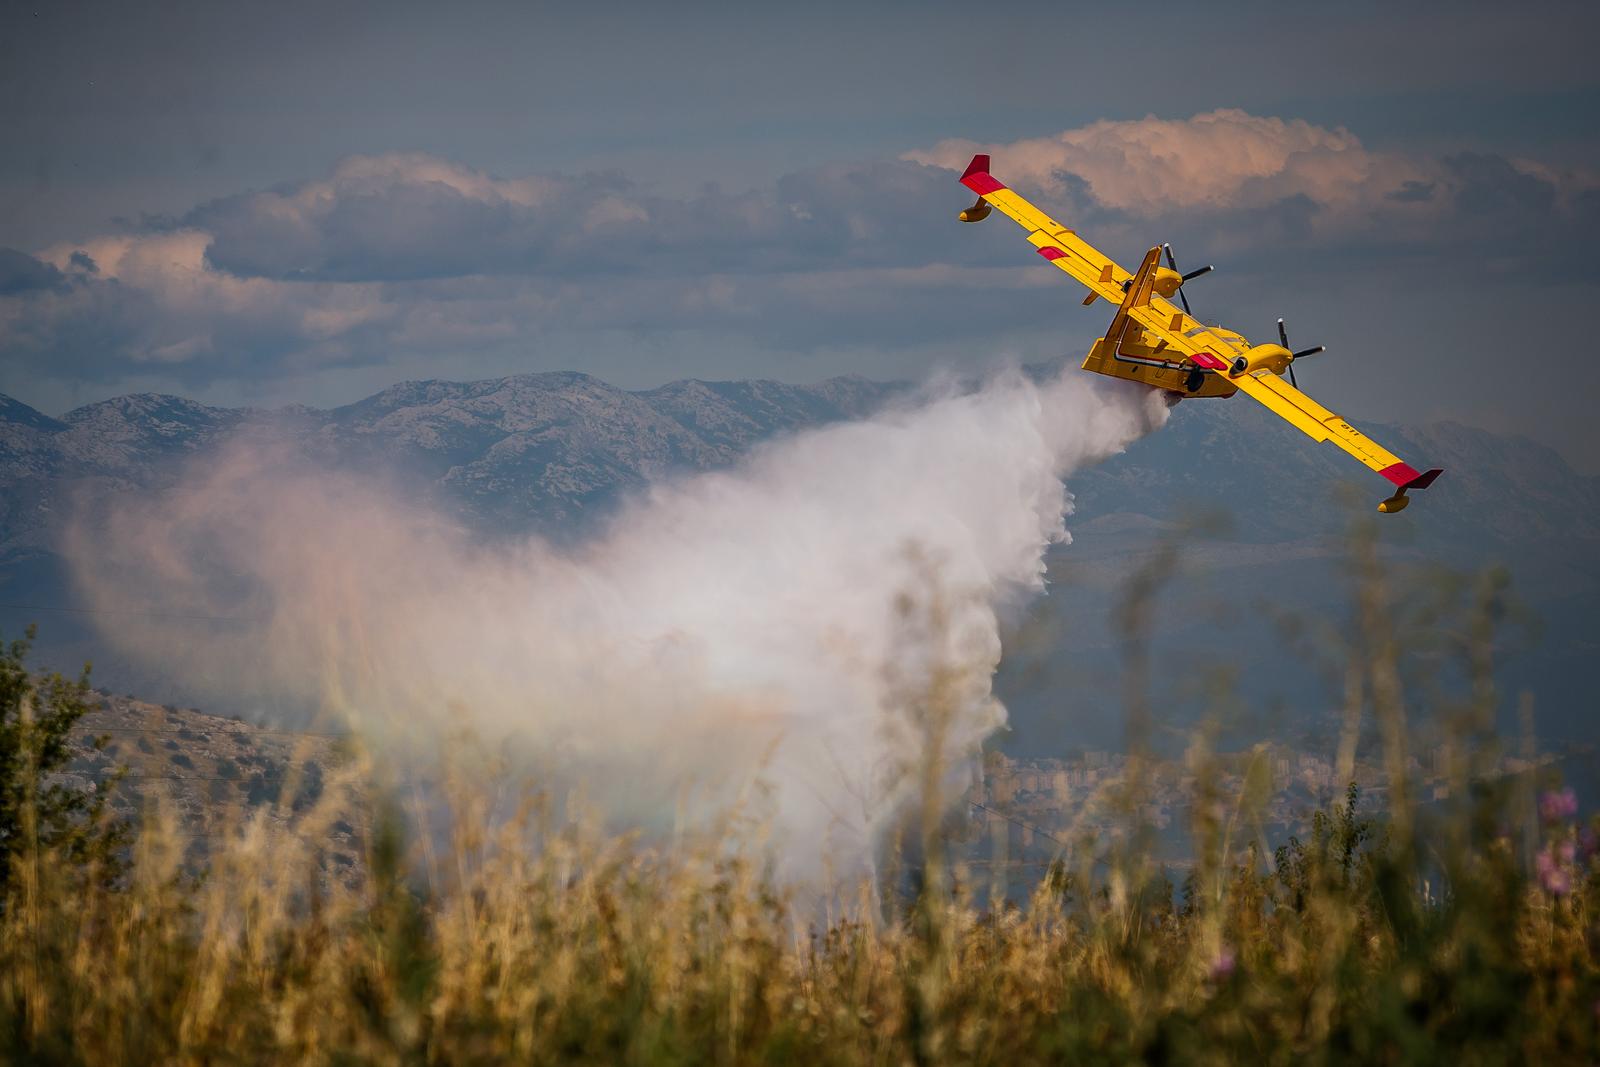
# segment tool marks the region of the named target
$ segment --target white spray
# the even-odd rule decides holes
[[[1165,408],[1151,391],[1074,373],[1041,386],[1012,371],[973,391],[950,386],[874,418],[801,433],[761,447],[736,469],[664,484],[625,508],[604,535],[571,552],[531,541],[514,548],[477,548],[455,525],[349,476],[314,471],[239,447],[157,502],[120,506],[105,535],[82,523],[68,545],[81,586],[100,609],[241,615],[261,622],[231,626],[156,619],[107,631],[124,649],[180,671],[198,687],[285,695],[341,710],[363,730],[430,743],[457,727],[534,755],[619,820],[650,823],[652,813],[682,812],[686,789],[699,799],[692,812],[703,818],[762,780],[781,872],[796,877],[859,871],[905,788],[908,696],[938,677],[955,712],[942,735],[946,761],[960,767],[1005,717],[989,688],[1000,655],[999,610],[1042,589],[1045,548],[1067,538],[1065,474],[1114,453],[1165,419]],[[923,617],[932,602],[942,606],[937,626]]]

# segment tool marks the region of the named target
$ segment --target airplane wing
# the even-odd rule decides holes
[[[1124,284],[1133,276],[1107,256],[997,180],[989,172],[990,156],[976,154],[960,181],[988,204],[1004,213],[1029,231],[1028,239],[1042,256],[1084,285],[1092,295],[1121,304]]]
[[[1118,317],[1125,316],[1143,328],[1147,341],[1152,337],[1168,351],[1185,354],[1198,367],[1225,377],[1229,383],[1319,443],[1329,441],[1392,483],[1395,492],[1378,506],[1380,511],[1396,512],[1408,505],[1407,491],[1427,489],[1443,471],[1438,468],[1420,472],[1349,424],[1345,418],[1326,408],[1282,378],[1283,366],[1250,366],[1252,356],[1268,346],[1253,347],[1241,335],[1200,324],[1163,299],[1148,293],[1148,285],[1132,286],[1120,302]],[[1158,250],[1151,249],[1141,273],[1147,273]]]
[[[987,216],[986,204],[998,209],[1029,231],[1028,239],[1042,256],[1090,290],[1086,305],[1098,296],[1119,305],[1107,339],[1119,345],[1130,322],[1143,329],[1146,341],[1226,380],[1317,442],[1330,441],[1385,478],[1396,488],[1392,496],[1379,504],[1380,511],[1399,511],[1408,504],[1407,490],[1427,488],[1442,472],[1441,468],[1420,472],[1281,378],[1282,367],[1252,367],[1235,374],[1236,363],[1253,349],[1241,335],[1203,324],[1151,290],[1160,248],[1149,250],[1137,274],[1132,274],[989,174],[990,156],[975,155],[960,181],[980,198],[972,222]]]
[[[1379,505],[1381,511],[1399,511],[1406,505],[1406,491],[1427,489],[1442,472],[1441,467],[1420,472],[1353,427],[1341,416],[1327,409],[1269,369],[1262,368],[1230,378],[1239,389],[1318,442],[1330,441],[1385,478],[1396,488],[1394,494]],[[1226,374],[1229,365],[1210,351],[1194,354],[1194,363],[1211,370]]]

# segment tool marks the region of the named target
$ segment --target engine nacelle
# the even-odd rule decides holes
[[[1241,355],[1234,357],[1227,370],[1230,377],[1239,377],[1265,368],[1281,375],[1293,359],[1292,353],[1282,345],[1262,344],[1251,348]]]
[[[1175,270],[1158,266],[1153,283],[1153,290],[1162,297],[1170,300],[1176,295],[1183,282],[1183,276]]]

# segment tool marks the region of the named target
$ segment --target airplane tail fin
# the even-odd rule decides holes
[[[1119,347],[1129,319],[1128,311],[1132,308],[1148,306],[1152,296],[1154,279],[1159,266],[1160,247],[1150,249],[1144,258],[1139,269],[1127,285],[1124,298],[1106,334],[1106,339],[1115,347]]]

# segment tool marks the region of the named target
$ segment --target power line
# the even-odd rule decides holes
[[[974,801],[968,801],[971,806],[998,816],[1015,825],[1030,831],[1064,847],[1069,847],[1068,843],[1033,825],[1025,822],[1010,815]]]

